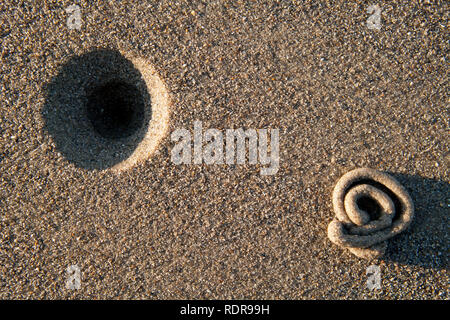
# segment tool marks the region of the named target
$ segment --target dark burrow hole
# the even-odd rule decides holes
[[[393,192],[388,188],[384,185],[376,181],[369,179],[363,179],[356,181],[353,183],[348,187],[346,192],[352,188],[358,185],[363,184],[368,184],[375,187],[383,192],[393,201],[395,209],[393,220],[394,222],[399,216],[400,218],[401,214],[404,210],[403,206],[401,202],[394,192]],[[381,215],[381,207],[379,207],[379,205],[376,201],[372,199],[375,203],[379,210],[379,214]]]
[[[93,126],[94,130],[103,137],[111,139],[118,139],[128,137],[134,134],[137,130],[143,126],[144,120],[144,114],[145,104],[142,95],[136,86],[134,86],[121,80],[114,80],[90,89],[87,93],[87,102],[86,109],[88,118]]]
[[[136,150],[147,134],[152,114],[151,105],[151,100],[146,83],[139,69],[119,51],[107,49],[95,49],[92,51],[71,57],[59,67],[56,75],[50,79],[43,88],[46,93],[46,101],[42,108],[42,116],[45,123],[45,130],[52,139],[56,149],[70,162],[77,167],[89,170],[104,170],[112,167],[128,159]]]
[[[380,218],[381,214],[381,208],[377,201],[367,196],[363,196],[357,200],[357,205],[359,209],[364,211],[369,214],[371,222],[372,221],[377,220]]]

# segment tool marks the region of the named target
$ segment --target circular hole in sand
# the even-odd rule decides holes
[[[46,86],[46,100],[42,112],[45,128],[56,150],[68,161],[77,167],[89,170],[102,170],[111,169],[116,172],[126,170],[147,159],[153,155],[162,139],[167,134],[170,112],[170,97],[167,88],[155,69],[147,59],[108,49],[99,49],[76,56],[70,57],[60,68],[58,72]]]
[[[144,118],[145,104],[141,93],[136,87],[121,80],[114,80],[105,84],[95,87],[88,93],[86,109],[88,118],[93,126],[94,130],[103,137],[111,139],[125,138],[130,136],[144,125]]]

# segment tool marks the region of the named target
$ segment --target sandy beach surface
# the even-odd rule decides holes
[[[8,1],[0,2],[0,299],[419,299],[448,299],[449,281],[448,277],[450,182],[449,167],[448,2],[437,1],[377,1],[381,14],[381,29],[368,28],[369,1]],[[89,82],[96,67],[73,65],[66,74],[61,72],[73,59],[100,50],[108,50],[144,59],[153,66],[166,87],[171,99],[169,125],[154,154],[129,169],[114,173],[106,157],[126,157],[134,142],[122,146],[116,142],[103,147],[105,163],[88,165],[83,157],[96,149],[82,146],[75,130],[66,129],[56,107],[69,108],[79,96],[85,80]],[[332,189],[343,174],[357,167],[369,167],[389,173],[402,183],[415,203],[415,218],[408,231],[390,240],[385,257],[375,261],[362,260],[330,242],[326,228],[334,216],[331,200]],[[204,128],[279,129],[279,171],[273,175],[260,175],[261,164],[175,165],[171,160],[172,132],[183,127],[193,133],[194,121],[201,121]],[[380,266],[381,289],[371,290],[366,286],[368,266]],[[67,289],[67,267],[74,265],[81,269],[80,289]],[[67,8],[76,3],[81,10],[81,28],[69,29]],[[72,116],[83,122],[83,113]],[[133,73],[120,68],[124,75]]]

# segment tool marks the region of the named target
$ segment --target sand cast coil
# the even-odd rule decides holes
[[[404,231],[410,224],[413,218],[414,208],[411,198],[407,192],[396,179],[387,174],[369,168],[359,168],[351,171],[341,177],[334,189],[332,200],[336,218],[328,225],[328,237],[334,243],[349,250],[359,257],[371,259],[382,256],[387,248],[387,240]]]

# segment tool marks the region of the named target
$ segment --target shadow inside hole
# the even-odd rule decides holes
[[[46,101],[42,110],[42,114],[45,124],[45,129],[52,138],[59,152],[69,161],[78,167],[90,170],[103,170],[111,167],[127,159],[134,151],[146,134],[151,116],[151,100],[145,83],[139,71],[134,66],[132,62],[127,59],[118,51],[103,49],[94,51],[78,56],[74,56],[62,66],[57,75],[46,87]]]
[[[94,87],[87,95],[87,115],[95,131],[104,137],[114,139],[128,137],[137,131],[142,125],[145,107],[141,94],[137,88],[125,82],[116,80],[99,86]]]
[[[382,184],[376,181],[369,179],[362,179],[356,181],[350,185],[347,189],[348,190],[349,190],[357,185],[366,184],[370,185],[380,190],[386,194],[392,201],[394,205],[395,209],[395,213],[392,221],[396,221],[399,217],[399,213],[403,212],[404,209],[400,201],[396,195],[388,188]],[[371,205],[366,203],[362,204],[365,205],[369,207],[370,210]],[[375,200],[373,200],[376,204],[377,207],[380,208],[378,202],[377,204]],[[378,218],[373,219],[373,220],[377,220],[380,216],[378,214]],[[370,212],[368,212],[368,213],[370,217]],[[371,215],[371,221],[372,219],[373,218]]]
[[[381,216],[381,209],[377,201],[367,196],[363,196],[358,199],[356,203],[359,209],[365,212],[369,215],[371,221],[378,220]]]
[[[403,264],[412,265],[417,265],[425,268],[440,269],[440,270],[448,268],[449,236],[448,230],[449,220],[449,204],[450,184],[447,182],[425,178],[415,175],[408,175],[392,173],[388,173],[397,179],[405,188],[409,193],[413,201],[415,209],[414,219],[408,230],[389,240],[388,249],[386,253],[385,259]]]

